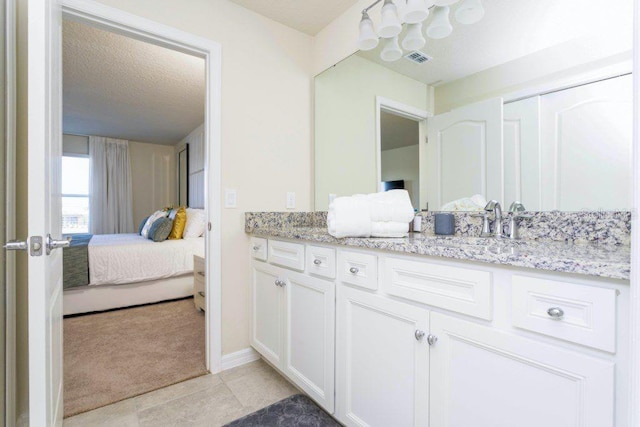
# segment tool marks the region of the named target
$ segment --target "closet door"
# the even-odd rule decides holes
[[[283,280],[281,276],[283,270],[260,261],[253,260],[252,265],[251,302],[251,329],[250,334],[251,344],[266,360],[282,370],[283,364],[284,336],[283,332],[284,328],[283,291],[279,284]]]
[[[504,193],[503,206],[508,207],[513,201],[521,201],[528,211],[540,211],[541,201],[540,183],[541,175],[540,150],[540,96],[504,104],[504,141],[503,146],[504,170]]]
[[[455,200],[476,194],[480,194],[489,199],[503,200],[501,151],[503,131],[503,98],[497,98],[486,101],[468,105],[428,119],[427,169],[428,173],[427,183],[430,210],[439,210],[442,205]]]
[[[632,76],[628,75],[552,93],[541,97],[542,163],[544,167],[542,175],[543,210],[579,211],[588,208],[592,210],[628,210],[632,205],[630,183],[632,179],[632,131],[633,127],[632,86]]]

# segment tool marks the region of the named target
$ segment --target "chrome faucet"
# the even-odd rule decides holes
[[[519,239],[517,219],[524,219],[529,219],[534,217],[531,215],[527,215],[522,213],[525,209],[524,205],[520,202],[514,201],[509,208],[509,212],[511,213],[509,229],[509,239]]]
[[[493,236],[500,239],[503,235],[502,224],[502,210],[500,205],[498,201],[494,200],[490,200],[487,204],[484,209],[487,212],[494,212],[494,223]]]

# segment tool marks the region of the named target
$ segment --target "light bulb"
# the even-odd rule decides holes
[[[381,13],[381,23],[378,29],[378,33],[380,37],[385,38],[391,38],[397,36],[402,30],[402,26],[398,17],[397,9],[392,0],[385,0]]]
[[[360,20],[359,29],[360,29],[358,41],[358,48],[361,50],[366,51],[374,49],[378,44],[378,37],[375,31],[372,20],[371,20],[366,12],[363,12],[361,22]]]
[[[409,24],[416,24],[424,21],[429,15],[429,11],[426,4],[425,0],[407,0],[404,15],[404,21]]]
[[[417,50],[421,48],[425,45],[426,41],[422,34],[422,23],[418,23],[416,24],[408,24],[406,33],[404,38],[402,42],[402,47],[406,50],[411,50],[409,51]]]
[[[427,36],[434,39],[441,39],[446,37],[450,35],[453,29],[453,28],[449,20],[449,16],[450,8],[447,6],[443,7],[436,7],[433,14],[433,18],[431,22],[426,31]]]
[[[464,0],[456,10],[455,15],[457,21],[462,24],[468,25],[473,24],[479,21],[483,18],[485,12],[481,2],[481,0]]]
[[[402,55],[402,51],[399,46],[398,41],[398,36],[397,36],[383,40],[383,48],[380,55],[381,59],[387,62],[391,62],[400,59]]]

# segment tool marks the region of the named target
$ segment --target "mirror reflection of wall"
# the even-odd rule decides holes
[[[188,180],[189,176],[188,165],[188,144],[185,144],[184,148],[179,151],[178,154],[178,202],[179,206],[189,206],[188,193]]]
[[[498,0],[485,3],[485,18],[472,26],[456,26],[452,35],[443,40],[429,40],[422,50],[429,60],[419,64],[403,58],[391,63],[380,59],[380,47],[367,52],[357,52],[316,77],[315,209],[327,210],[329,194],[346,195],[378,191],[385,181],[404,180],[416,208],[462,210],[483,209],[468,200],[496,199],[506,206],[520,200],[528,210],[628,210],[631,206],[631,171],[632,109],[631,94],[632,0],[623,0],[603,10],[599,5],[582,2],[579,16],[575,14],[575,1],[555,2],[550,0],[509,2]],[[422,129],[425,138],[419,138],[411,160],[391,159],[383,142],[376,139],[377,125],[383,141],[385,113],[377,101],[380,97],[427,111],[430,115]]]

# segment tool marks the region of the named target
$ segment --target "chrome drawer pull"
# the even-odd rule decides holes
[[[356,267],[352,267],[349,269],[350,273],[355,274],[357,274],[359,271],[360,270]]]
[[[313,263],[318,266],[318,265],[322,264],[322,261],[319,259],[314,259]]]
[[[261,248],[261,246],[256,246],[258,245],[254,246],[253,245],[253,250],[255,251],[259,251]]]
[[[564,312],[561,308],[557,307],[552,307],[547,310],[547,314],[551,317],[555,319],[560,319],[564,316]]]

